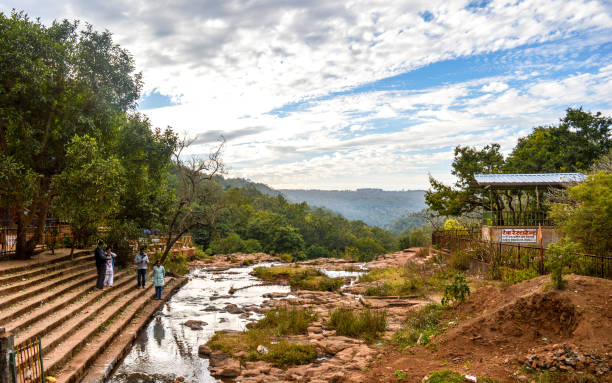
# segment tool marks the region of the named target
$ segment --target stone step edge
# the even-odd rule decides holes
[[[10,329],[11,333],[16,333],[22,329],[31,325],[41,320],[45,317],[55,313],[60,310],[74,303],[96,288],[92,286],[77,294],[73,297],[63,302],[52,307],[45,311]],[[113,286],[115,290],[122,286],[123,286],[130,282],[130,279],[126,272],[122,272],[117,274],[115,282],[119,281]],[[107,289],[102,291],[102,293],[90,298],[82,307],[85,307],[91,304],[93,300],[98,299],[110,293],[114,289]]]
[[[70,274],[75,273],[82,269],[86,269],[87,270],[91,269],[91,266],[87,267],[83,267],[81,264],[72,265],[64,269],[53,270],[47,275],[39,276],[34,279],[27,280],[17,284],[10,284],[2,289],[2,297],[7,297],[14,293],[37,285],[54,279],[59,277],[64,274]]]
[[[68,256],[59,257],[55,259],[42,262],[38,263],[34,263],[27,265],[23,266],[19,266],[11,268],[0,270],[0,276],[11,274],[15,272],[19,272],[27,270],[33,266],[37,267],[50,265],[51,264],[65,261],[71,259],[70,255],[66,255]],[[93,250],[81,250],[74,253],[73,257],[81,256],[86,254],[90,254],[93,260]]]
[[[46,271],[53,271],[61,268],[67,264],[71,263],[75,265],[91,261],[93,259],[89,256],[82,256],[71,261],[69,260],[56,263],[46,266],[37,267],[36,266],[37,270],[32,270],[22,273],[14,275],[7,276],[0,279],[0,284],[4,284],[11,283],[15,281],[19,280],[24,277],[28,277],[35,276]]]
[[[75,280],[82,277],[88,273],[92,273],[94,275],[85,279],[90,280],[95,280],[98,276],[90,269],[86,269],[79,273],[75,273],[65,278],[60,278],[56,281],[50,284],[28,292],[20,295],[18,294],[11,297],[11,295],[8,296],[6,301],[0,303],[0,310],[4,309],[9,307],[20,300],[27,299],[46,290],[54,288]],[[95,271],[95,268],[92,270]]]
[[[100,335],[100,327],[108,324],[108,322],[112,321],[121,316],[126,308],[135,301],[144,295],[152,291],[150,287],[142,290],[125,301],[125,302],[109,312],[107,318],[97,327],[93,329],[85,336],[73,346],[72,350],[68,351],[53,363],[49,366],[45,366],[45,374],[56,371],[60,369],[82,350],[83,347],[87,342]],[[76,331],[70,331],[69,337],[62,337],[62,341],[64,341],[75,334],[80,329],[72,327]],[[102,310],[96,310],[95,317]],[[59,343],[56,341],[52,348],[56,347]],[[93,317],[89,314],[88,318]],[[47,353],[46,350],[43,355]]]
[[[84,277],[83,279],[72,284],[66,286],[55,294],[47,298],[53,298],[46,301],[47,302],[53,302],[56,298],[61,296],[88,283],[92,280],[92,277]],[[30,310],[33,306],[38,305],[41,301],[35,301],[23,307],[11,314],[7,316],[0,319],[0,326],[7,321],[24,314],[24,312]],[[9,309],[15,302],[14,302],[6,307],[0,307],[0,310]],[[32,297],[28,297],[24,299],[29,299]]]
[[[162,308],[164,303],[180,290],[181,287],[188,282],[188,278],[184,277],[177,277],[173,282],[171,287],[166,284],[165,288],[170,287],[164,295],[162,300],[156,301],[156,304],[151,306],[149,310],[146,306],[148,302],[147,300],[143,301],[139,308],[128,318],[124,322],[107,340],[102,347],[76,369],[64,380],[61,378],[57,380],[62,383],[75,383],[79,382],[83,383],[96,382],[102,383],[106,381],[110,375],[131,349],[137,337],[148,325],[151,321],[154,315]],[[105,363],[105,367],[103,368],[102,375],[99,379],[88,381],[83,380],[90,368],[95,362],[114,342],[124,342],[121,346],[120,352],[115,355],[109,363]],[[135,317],[143,312],[147,312],[147,318],[138,325],[134,332],[122,340],[118,338],[121,334]]]
[[[104,302],[96,309],[89,313],[77,323],[73,325],[64,332],[56,339],[45,345],[43,343],[43,353],[45,354],[51,351],[68,338],[69,338],[88,322],[91,321],[103,311],[112,306],[125,295],[130,294],[132,289],[128,285],[130,280],[119,288],[110,290],[107,294],[102,295],[100,299],[95,302],[88,302],[80,307],[76,313],[72,312],[68,315],[76,315],[91,306],[102,300],[109,298],[106,302]],[[30,336],[39,336],[45,341],[43,337],[49,334],[62,325],[66,318],[64,316],[38,332],[35,334],[30,334]],[[128,304],[141,295],[143,291],[141,291],[128,300],[125,304]],[[123,305],[122,305],[112,313],[115,313],[122,309]],[[122,294],[126,292],[128,294]]]

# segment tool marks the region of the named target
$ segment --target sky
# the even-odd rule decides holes
[[[497,141],[506,155],[535,126],[557,124],[569,106],[612,115],[612,2],[608,0],[529,0],[507,1],[483,0],[361,0],[267,0],[172,0],[81,0],[52,1],[0,0],[0,11],[22,10],[47,24],[56,19],[77,19],[92,24],[96,30],[110,30],[118,44],[130,51],[145,82],[138,110],[148,116],[155,127],[170,126],[193,141],[188,154],[205,156],[224,138],[223,157],[228,177],[242,177],[277,188],[334,189],[380,188],[387,190],[427,189],[429,175],[449,183],[454,146],[481,146]]]

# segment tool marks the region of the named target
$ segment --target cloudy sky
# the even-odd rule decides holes
[[[191,153],[206,153],[222,134],[226,138],[225,160],[229,177],[244,177],[279,188],[356,189],[364,186],[393,190],[427,188],[428,173],[449,182],[453,148],[457,145],[481,145],[497,141],[507,153],[521,136],[528,134],[533,126],[556,123],[569,106],[612,114],[612,3],[608,0],[515,0],[511,1],[467,0],[356,0],[222,0],[130,0],[76,0],[56,1],[0,0],[0,10],[6,13],[15,7],[47,23],[57,18],[79,19],[113,32],[116,41],[132,53],[145,80],[145,91],[139,108],[157,126],[171,126],[195,139]]]

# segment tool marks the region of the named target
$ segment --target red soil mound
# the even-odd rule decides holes
[[[370,376],[372,381],[391,381],[393,371],[400,370],[408,371],[409,381],[420,381],[424,375],[443,368],[450,368],[460,372],[493,377],[507,381],[513,381],[522,374],[521,368],[529,365],[539,369],[564,370],[580,370],[592,373],[603,381],[612,381],[612,372],[609,368],[612,348],[612,281],[596,278],[571,275],[567,277],[569,283],[565,290],[559,291],[551,288],[549,276],[544,276],[502,289],[488,286],[473,292],[466,302],[458,307],[449,318],[459,317],[458,324],[433,341],[439,346],[436,352],[420,347],[411,349],[412,355],[401,354],[390,350],[384,361],[374,367]],[[566,352],[561,360],[553,360],[555,351],[564,347],[576,356],[565,364]],[[587,355],[585,363],[577,363]],[[547,362],[538,364],[538,360]]]

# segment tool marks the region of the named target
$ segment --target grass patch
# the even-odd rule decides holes
[[[237,353],[246,352],[246,357],[237,358],[242,362],[264,360],[278,367],[284,367],[312,363],[318,357],[315,348],[310,345],[304,345],[288,341],[279,337],[306,333],[308,325],[316,318],[310,309],[285,308],[268,311],[263,319],[252,325],[245,332],[217,332],[206,344],[214,351],[221,351],[235,358]],[[259,345],[263,345],[269,350],[261,355],[256,351]]]
[[[284,266],[279,266],[275,267],[256,267],[253,274],[258,278],[268,281],[280,281],[287,282],[292,288],[316,291],[334,291],[339,289],[343,283],[342,279],[328,277],[318,270],[313,268],[288,267]]]
[[[518,270],[507,267],[500,267],[502,281],[509,285],[515,284],[527,280],[532,279],[539,276],[539,273],[535,270],[531,268]]]
[[[403,349],[407,346],[412,346],[416,344],[422,333],[421,345],[427,345],[430,341],[431,337],[438,334],[442,331],[440,323],[441,318],[445,310],[443,306],[436,304],[430,304],[417,311],[413,311],[408,313],[405,323],[405,327],[393,334],[392,342]]]
[[[599,383],[598,379],[592,375],[588,374],[578,374],[574,372],[565,373],[545,371],[541,371],[543,372],[538,372],[531,375],[531,381],[535,383]]]
[[[328,322],[328,326],[336,330],[336,334],[345,336],[361,338],[367,341],[373,341],[379,338],[380,334],[386,329],[386,312],[367,309],[357,311],[347,308],[337,308],[331,314]]]
[[[242,261],[241,265],[244,266],[250,266],[254,264],[255,264],[255,260],[253,259],[246,259]]]
[[[442,291],[448,280],[452,279],[453,275],[450,271],[437,271],[426,265],[420,265],[413,264],[405,266],[381,268],[370,270],[359,278],[358,282],[379,282],[376,286],[369,287],[364,291],[364,295],[372,296],[401,295],[426,295],[433,292]]]
[[[311,309],[301,309],[294,307],[289,308],[285,307],[278,309],[267,311],[262,319],[250,326],[251,329],[266,329],[271,331],[273,335],[278,336],[303,334],[307,334],[307,327],[316,319],[316,315]]]
[[[433,373],[428,379],[423,382],[428,383],[465,383],[464,375],[454,372],[450,370],[442,370]],[[501,381],[497,379],[486,377],[477,377],[477,382],[488,383],[501,383]]]

